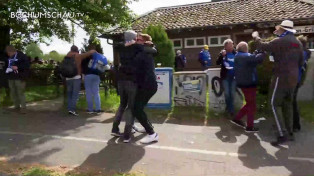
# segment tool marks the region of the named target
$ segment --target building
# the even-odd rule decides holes
[[[304,34],[309,37],[308,48],[314,48],[314,0],[227,0],[219,1],[159,8],[140,17],[132,24],[132,29],[139,32],[146,28],[149,24],[160,24],[165,27],[169,38],[173,41],[175,50],[180,49],[187,58],[187,66],[186,70],[200,70],[201,66],[198,60],[198,54],[205,44],[208,44],[210,48],[209,50],[212,56],[212,62],[214,65],[218,54],[223,47],[222,44],[224,40],[230,38],[236,43],[243,41],[248,41],[252,40],[251,33],[258,30],[262,37],[267,37],[271,36],[275,26],[279,24],[285,19],[289,19],[293,21],[299,34]],[[102,35],[101,37],[112,39],[115,41],[121,39],[124,29],[119,27]],[[114,52],[114,57],[117,61],[117,52]]]

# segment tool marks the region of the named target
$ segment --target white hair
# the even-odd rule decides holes
[[[181,54],[181,50],[177,50],[176,54],[179,54],[177,55]]]
[[[240,42],[236,47],[236,50],[242,52],[248,52],[248,44],[245,42],[244,41]]]
[[[224,40],[223,44],[224,48],[228,43],[232,43],[234,42],[230,39],[225,39],[227,40]]]

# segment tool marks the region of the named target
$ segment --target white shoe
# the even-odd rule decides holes
[[[145,128],[141,127],[143,128],[139,127],[138,127],[134,125],[133,127],[133,131],[134,130],[139,133],[146,133],[146,132]]]
[[[127,138],[129,139],[124,139],[123,142],[125,143],[129,143],[131,140],[131,138]]]
[[[159,138],[157,133],[153,133],[155,134],[145,136],[144,138],[140,140],[140,143],[144,144],[148,144],[154,142],[158,142],[158,138]]]

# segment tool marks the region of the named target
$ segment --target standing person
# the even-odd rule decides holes
[[[89,68],[88,66],[90,62],[95,54],[99,54],[102,52],[100,51],[96,51],[99,53],[94,53],[93,56],[90,56],[82,61],[82,72],[84,75],[84,83],[86,94],[86,99],[88,107],[87,108],[87,113],[92,114],[92,113],[96,113],[98,114],[103,112],[101,109],[101,103],[99,91],[100,79],[100,72],[97,70]],[[95,45],[91,45],[87,48],[90,50],[96,50],[96,46]],[[94,110],[93,106],[95,102],[95,108]]]
[[[257,75],[256,66],[261,63],[265,58],[265,53],[252,54],[248,53],[248,44],[245,42],[240,42],[236,48],[238,52],[235,56],[235,77],[237,86],[241,89],[245,97],[246,105],[242,107],[234,119],[231,120],[232,123],[241,127],[245,128],[245,132],[258,132],[258,128],[254,128],[254,119],[256,111],[256,103],[257,81]],[[247,126],[240,120],[247,114]]]
[[[181,50],[177,50],[175,60],[175,71],[183,71],[185,67],[186,62],[186,58],[181,52]]]
[[[6,69],[8,66],[8,60],[5,55],[4,52],[0,52],[0,91],[3,87],[5,90],[7,98],[6,96],[4,99],[4,100],[8,99],[9,93],[9,89],[7,77],[6,73]],[[1,106],[3,105],[1,103],[0,105],[0,114],[4,112]]]
[[[202,69],[204,70],[208,69],[211,65],[211,56],[208,50],[209,50],[209,46],[208,45],[204,45],[204,49],[202,49],[202,50],[199,54],[199,61],[201,64],[202,65]]]
[[[134,119],[132,116],[132,112],[134,108],[135,99],[137,88],[135,72],[136,74],[136,64],[134,60],[137,53],[143,50],[143,46],[135,44],[137,35],[136,31],[129,30],[124,33],[124,43],[121,43],[114,46],[119,52],[120,60],[120,65],[118,69],[118,92],[120,96],[120,103],[119,108],[115,115],[115,121],[114,119],[111,135],[118,137],[122,136],[119,129],[119,125],[123,117],[125,117],[126,123],[124,131],[124,142],[127,143],[130,141],[130,137],[132,129],[134,123]]]
[[[227,39],[223,42],[224,48],[225,49],[221,51],[216,62],[217,65],[221,65],[221,68],[220,77],[222,80],[226,105],[226,109],[229,114],[233,119],[234,117],[234,99],[236,91],[236,83],[234,73],[234,59],[236,52],[234,49],[234,45],[232,40],[231,39]]]
[[[284,20],[281,24],[275,27],[276,29],[274,32],[278,37],[273,40],[269,42],[262,42],[258,34],[258,32],[254,32],[252,35],[257,43],[257,48],[264,51],[270,52],[274,57],[274,72],[272,81],[271,86],[273,90],[271,101],[272,108],[274,115],[275,120],[279,135],[276,141],[270,143],[275,146],[286,142],[289,140],[293,140],[294,138],[292,126],[293,116],[293,106],[292,102],[293,98],[293,93],[298,81],[299,69],[303,64],[303,53],[302,44],[298,41],[294,35],[296,31],[293,27],[293,22],[289,20]]]
[[[155,72],[155,67],[153,55],[143,51],[136,55],[137,69],[136,75],[137,79],[138,87],[137,93],[135,98],[134,115],[140,123],[145,129],[147,133],[147,136],[140,140],[141,143],[146,144],[158,141],[158,134],[154,131],[153,127],[148,118],[144,110],[145,107],[149,101],[157,91],[158,86],[157,85],[156,77]],[[146,34],[140,34],[137,39],[137,43],[143,45],[146,43],[151,43],[151,37]]]
[[[299,108],[297,102],[297,96],[299,88],[302,86],[303,82],[305,79],[307,68],[307,63],[309,59],[311,56],[311,52],[310,50],[306,48],[307,37],[306,37],[302,35],[298,37],[298,40],[302,43],[303,49],[303,59],[304,63],[300,68],[299,66],[299,71],[298,82],[296,87],[293,93],[293,131],[296,132],[300,131],[301,129],[300,119]]]
[[[26,108],[25,89],[26,84],[25,79],[27,78],[29,70],[30,64],[28,61],[27,57],[23,52],[19,51],[16,50],[14,46],[10,45],[6,47],[6,52],[9,58],[8,61],[8,68],[6,69],[6,73],[8,77],[10,90],[11,99],[14,103],[15,109],[16,110],[23,114],[27,113],[26,112]]]
[[[67,94],[68,112],[69,114],[74,116],[78,116],[78,114],[76,111],[76,104],[79,97],[79,92],[81,88],[81,78],[82,68],[81,63],[82,65],[82,60],[87,58],[97,51],[95,50],[91,50],[86,53],[80,54],[77,46],[73,45],[71,48],[70,52],[66,55],[65,59],[74,59],[74,66],[76,70],[76,75],[73,77],[66,77]],[[60,68],[62,72],[63,69],[64,68]]]

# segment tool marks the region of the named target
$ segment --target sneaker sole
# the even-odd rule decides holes
[[[245,127],[240,125],[236,123],[231,120],[230,121],[231,123],[241,128],[245,129]]]
[[[247,131],[245,130],[246,133],[258,133],[260,131]]]
[[[129,143],[131,141],[129,140],[124,140],[123,143]]]
[[[112,136],[117,137],[121,137],[122,135],[117,134],[113,133],[111,133]]]

